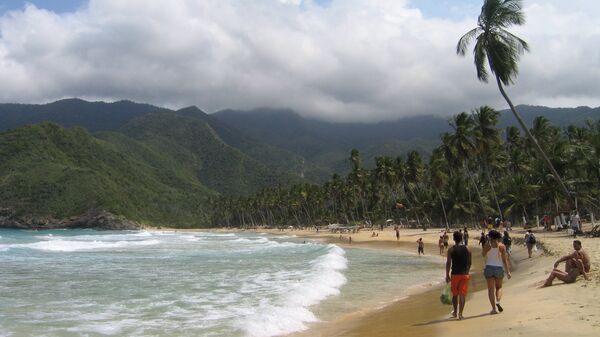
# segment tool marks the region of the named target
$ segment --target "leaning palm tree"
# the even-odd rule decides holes
[[[526,22],[522,10],[521,0],[485,0],[478,21],[478,26],[462,36],[458,42],[456,52],[463,57],[471,41],[476,40],[473,51],[478,80],[486,83],[488,79],[488,73],[485,65],[486,61],[495,78],[500,91],[520,125],[539,154],[545,161],[555,179],[560,185],[569,201],[571,197],[568,189],[537,141],[530,132],[528,128],[506,93],[503,86],[514,83],[513,78],[518,74],[518,62],[520,54],[529,50],[528,45],[525,41],[509,32],[506,28],[513,25],[521,25]]]

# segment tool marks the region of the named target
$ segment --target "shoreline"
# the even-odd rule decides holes
[[[439,300],[441,284],[436,282],[425,282],[420,285],[426,287],[377,309],[349,314],[332,321],[310,324],[307,330],[287,335],[287,337],[338,336],[360,337],[365,336],[396,337],[401,332],[402,337],[466,336],[480,334],[485,331],[486,336],[501,336],[521,334],[543,337],[550,335],[567,334],[571,336],[597,336],[600,332],[600,305],[597,300],[600,295],[600,273],[596,267],[600,257],[599,239],[589,238],[579,238],[592,261],[591,281],[586,281],[580,276],[575,284],[565,284],[555,279],[553,287],[541,288],[541,284],[552,270],[554,261],[572,251],[571,244],[573,239],[564,232],[546,232],[534,230],[539,241],[547,251],[540,250],[529,260],[525,246],[515,243],[521,241],[525,231],[516,227],[511,233],[513,244],[511,259],[513,276],[511,280],[504,279],[504,296],[502,300],[505,311],[497,315],[488,315],[491,309],[487,296],[487,287],[482,274],[483,260],[478,242],[479,231],[470,231],[469,247],[473,255],[472,275],[465,310],[465,319],[461,321],[447,318],[452,309],[451,305],[442,305]],[[439,255],[437,240],[440,229],[431,229],[424,231],[417,229],[400,229],[400,240],[396,241],[395,232],[389,228],[383,231],[375,231],[381,236],[371,237],[372,231],[343,235],[344,241],[339,241],[339,234],[297,230],[283,231],[259,229],[253,230],[226,230],[232,232],[252,232],[279,235],[295,235],[300,238],[313,239],[336,244],[343,248],[349,247],[383,249],[400,249],[406,252],[416,253],[416,239],[423,237],[426,255]],[[347,236],[352,235],[352,245],[347,242]],[[443,266],[440,270],[440,280],[444,274]]]
[[[571,252],[573,238],[564,232],[545,232],[540,229],[533,229],[543,249],[534,253],[532,258],[527,258],[527,251],[522,242],[525,230],[513,227],[511,234],[513,240],[511,262],[513,276],[511,280],[504,279],[503,314],[489,315],[491,309],[487,296],[487,287],[482,275],[482,264],[481,249],[478,245],[479,231],[471,230],[469,244],[474,259],[471,271],[471,280],[464,313],[465,319],[461,321],[448,318],[451,306],[441,304],[439,300],[440,286],[430,285],[420,292],[390,303],[381,308],[350,314],[328,322],[310,323],[307,330],[286,335],[286,337],[371,337],[403,337],[470,336],[485,333],[487,337],[501,337],[516,335],[526,335],[530,337],[543,337],[561,335],[592,337],[600,334],[600,275],[598,265],[600,258],[600,241],[596,238],[578,238],[590,256],[592,267],[590,274],[591,280],[586,282],[581,275],[575,284],[565,284],[556,279],[552,287],[540,288],[558,258]],[[401,249],[406,252],[416,253],[416,240],[421,236],[425,244],[425,254],[440,256],[436,241],[441,229],[400,229],[400,240],[396,241],[395,233],[390,227],[380,232],[378,237],[371,237],[372,230],[351,234],[342,234],[343,240],[338,239],[340,235],[322,231],[317,233],[313,230],[280,230],[259,229],[206,229],[190,231],[266,233],[273,235],[294,235],[300,238],[313,239],[338,245],[343,248],[349,247],[383,249]],[[591,229],[591,224],[584,224],[583,231]],[[440,280],[446,272],[440,267]],[[164,229],[160,230],[189,231],[184,229]],[[348,244],[348,235],[352,235],[352,244]]]

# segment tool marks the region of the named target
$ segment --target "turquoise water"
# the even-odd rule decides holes
[[[250,234],[69,230],[39,231],[0,230],[0,336],[251,336],[262,337],[282,335],[306,329],[308,323],[331,320],[341,315],[375,307],[404,295],[411,285],[442,279],[443,267],[439,259],[420,257],[402,252],[361,249],[342,249],[336,245],[307,242],[300,238]]]

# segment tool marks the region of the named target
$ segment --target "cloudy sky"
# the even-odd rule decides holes
[[[225,108],[248,109],[259,107],[292,108],[304,115],[328,120],[377,121],[422,114],[453,114],[487,104],[502,110],[506,107],[494,83],[486,84],[477,81],[471,55],[459,58],[455,53],[456,43],[462,34],[474,27],[483,0],[92,0],[36,1],[0,0],[0,102],[43,103],[69,97],[109,101],[127,99],[174,108],[195,105],[209,113]],[[521,57],[519,78],[507,91],[515,103],[567,107],[583,105],[600,107],[600,0],[524,0],[527,25],[511,29],[530,44],[531,52]]]

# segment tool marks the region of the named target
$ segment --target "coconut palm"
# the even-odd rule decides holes
[[[485,65],[486,60],[490,70],[495,77],[499,89],[521,127],[525,132],[539,154],[543,158],[555,179],[560,185],[569,200],[570,193],[563,181],[542,149],[527,127],[525,123],[506,93],[503,87],[511,84],[518,73],[518,61],[521,54],[530,49],[525,41],[505,29],[513,25],[521,25],[525,23],[525,19],[522,9],[522,0],[485,0],[478,21],[478,26],[462,36],[458,42],[456,51],[459,55],[464,56],[471,41],[476,40],[473,52],[478,80],[486,83],[488,79],[488,72]]]
[[[500,130],[496,127],[500,114],[499,112],[487,106],[482,106],[472,112],[473,119],[475,124],[473,137],[475,146],[484,171],[487,177],[491,192],[497,208],[499,216],[502,218],[503,214],[498,200],[490,170],[489,165],[498,155],[498,151],[500,147]]]

